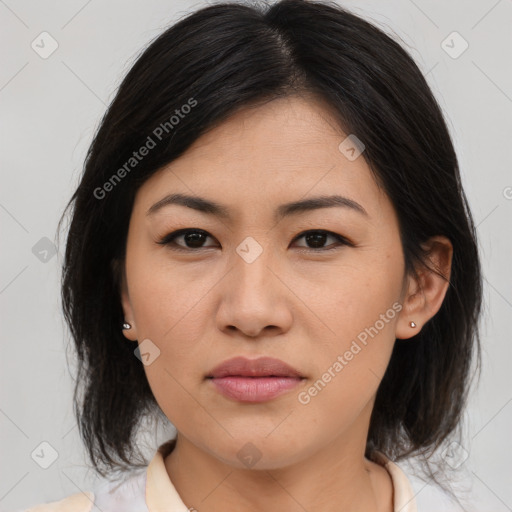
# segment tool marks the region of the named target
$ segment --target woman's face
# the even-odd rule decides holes
[[[326,107],[317,100],[296,97],[276,100],[256,109],[244,109],[202,137],[181,157],[152,176],[138,191],[130,220],[122,297],[125,317],[134,327],[124,334],[142,345],[145,372],[159,406],[184,438],[205,452],[233,466],[243,467],[245,454],[259,459],[257,468],[278,468],[299,461],[337,444],[361,453],[364,448],[374,397],[389,360],[396,337],[406,338],[415,334],[401,308],[404,279],[404,263],[397,218],[389,199],[377,186],[357,145],[338,130]],[[224,395],[213,379],[207,378],[215,366],[237,355],[250,359],[266,356],[279,359],[302,373],[303,380],[282,380],[292,387],[277,396],[243,394],[245,379],[234,378],[225,385],[242,386],[242,396]],[[148,211],[171,193],[192,196],[220,205],[225,215],[172,203]],[[338,195],[359,204],[360,208],[332,202],[330,207],[286,208],[282,205]],[[204,233],[180,234],[166,245],[158,243],[168,235],[184,228]],[[271,391],[276,379],[266,378]]]

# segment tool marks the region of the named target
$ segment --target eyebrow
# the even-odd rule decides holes
[[[275,220],[278,221],[286,217],[323,208],[340,207],[351,209],[365,216],[369,216],[364,207],[352,199],[338,195],[331,195],[329,196],[321,196],[280,205],[275,212]],[[228,220],[231,219],[230,209],[225,206],[210,200],[200,197],[177,193],[168,195],[151,206],[145,215],[152,215],[164,207],[170,205],[179,205],[191,208],[204,213]]]

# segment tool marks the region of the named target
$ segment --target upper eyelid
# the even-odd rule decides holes
[[[182,228],[184,229],[179,229],[167,234],[161,238],[162,239],[156,243],[164,245],[174,242],[175,239],[192,232],[198,232],[216,240],[216,238],[207,231],[200,228]],[[323,233],[336,239],[341,243],[352,246],[354,245],[348,238],[344,236],[329,230],[318,228],[317,229],[311,228],[302,231],[294,237],[293,241],[294,241],[310,233],[316,233],[318,232]],[[181,246],[177,245],[181,248],[192,251],[199,250]],[[316,249],[310,248],[308,249],[313,251]],[[317,250],[321,252],[321,249]]]

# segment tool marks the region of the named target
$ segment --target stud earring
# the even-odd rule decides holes
[[[417,327],[416,326],[416,325],[412,320],[409,324],[411,328]]]
[[[124,330],[128,330],[131,329],[132,326],[129,323],[125,322],[123,324],[123,328]]]

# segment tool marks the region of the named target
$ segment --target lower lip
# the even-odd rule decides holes
[[[264,402],[276,397],[288,391],[296,386],[301,382],[302,378],[284,377],[252,377],[230,376],[231,377],[213,378],[210,379],[218,391],[229,398],[244,402]]]

